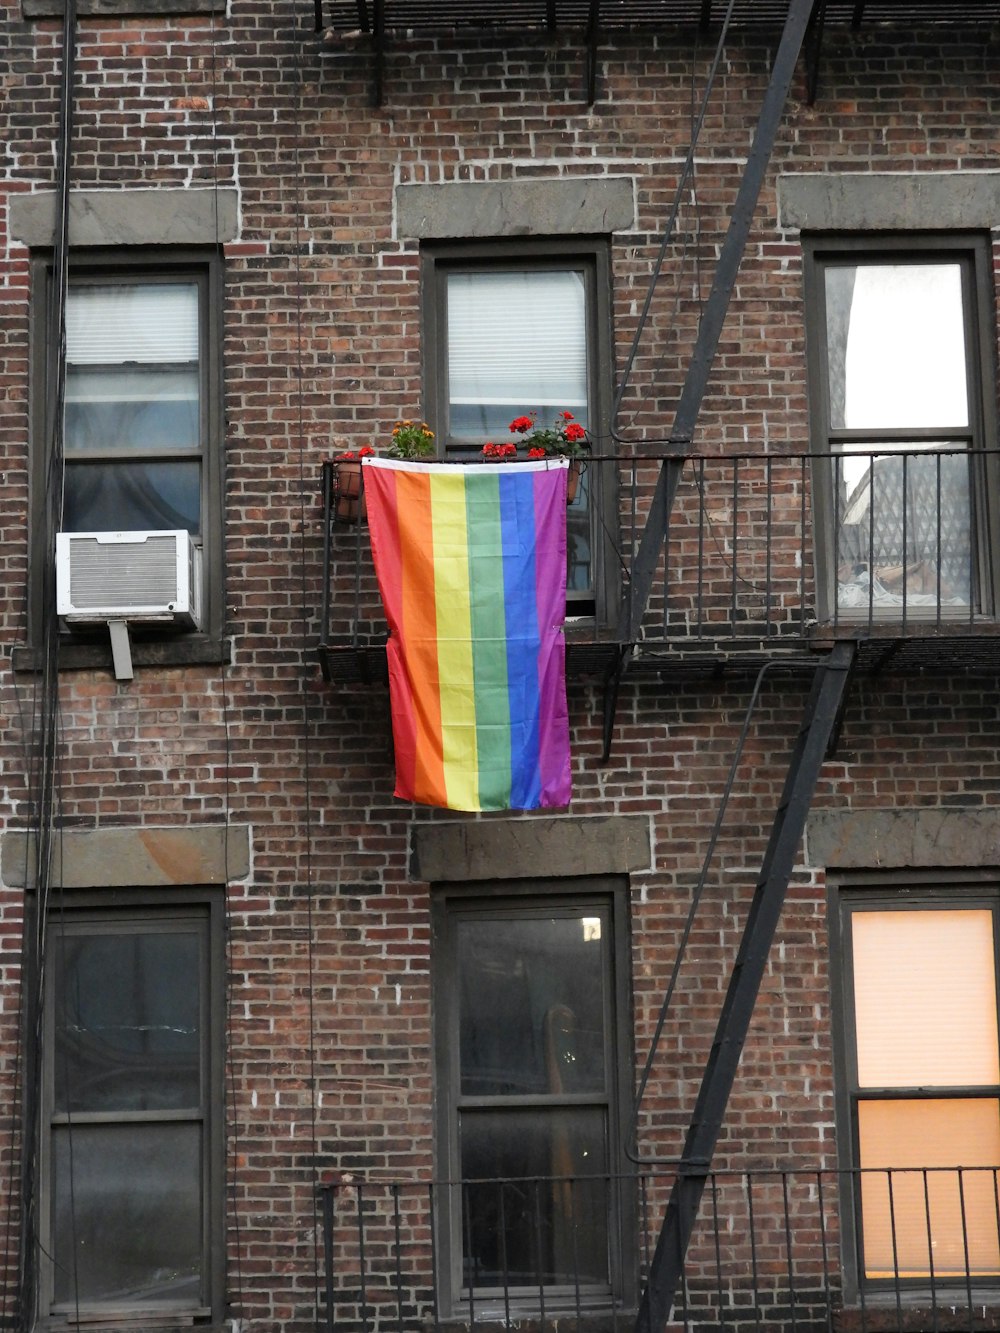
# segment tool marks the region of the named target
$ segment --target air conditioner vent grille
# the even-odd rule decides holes
[[[142,545],[129,546],[119,543],[104,543],[94,539],[81,539],[76,542],[70,573],[70,596],[74,607],[80,609],[101,609],[108,605],[110,591],[128,586],[128,602],[140,606],[171,606],[177,599],[177,541],[172,534],[147,536]]]

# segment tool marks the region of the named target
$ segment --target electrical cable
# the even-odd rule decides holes
[[[223,983],[224,1003],[224,1027],[223,1088],[228,1215],[232,1221],[235,1262],[235,1300],[228,1301],[229,1285],[226,1281],[227,1313],[235,1309],[239,1318],[243,1316],[244,1296],[242,1220],[237,1185],[237,1174],[241,1151],[241,1123],[238,1103],[234,1051],[234,1010],[233,919],[229,880],[229,855],[232,814],[232,756],[231,711],[227,676],[228,664],[222,661],[219,669],[224,745],[223,848],[222,897],[225,968]],[[220,191],[218,41],[219,21],[214,13],[210,18],[211,29],[210,46],[211,130],[213,178],[214,242],[224,296],[225,272],[221,234]],[[225,531],[225,484],[218,486],[218,509],[214,517],[220,531]],[[218,465],[222,471],[225,457],[226,415],[221,411],[220,439],[211,443],[223,453]],[[227,612],[224,604],[221,610],[223,638],[225,634]]]
[[[304,669],[301,673],[304,806],[308,1020],[308,1068],[310,1143],[310,1176],[312,1208],[313,1293],[318,1323],[322,1285],[320,1263],[320,1209],[318,1155],[318,1097],[316,1073],[315,1010],[315,957],[312,768],[313,712],[308,682]],[[301,124],[304,105],[302,55],[305,43],[297,42],[295,65],[295,112],[293,120],[294,304],[296,327],[296,420],[299,498],[299,575],[301,600],[302,664],[308,660],[309,639],[308,628],[309,619],[306,538],[307,531],[306,494],[313,494],[313,485],[307,485],[305,465],[303,318],[302,226],[302,145]]]
[[[57,140],[57,211],[47,324],[45,429],[46,433],[45,480],[40,538],[43,545],[41,602],[42,648],[39,737],[29,781],[33,817],[34,849],[35,919],[33,932],[24,931],[22,985],[31,985],[26,1036],[31,1063],[22,1137],[21,1230],[18,1327],[26,1331],[35,1323],[39,1296],[37,1192],[41,1074],[41,1045],[45,984],[45,961],[54,841],[58,803],[58,767],[60,747],[59,687],[59,627],[55,604],[55,535],[61,525],[63,504],[66,367],[66,315],[69,267],[69,236],[77,31],[76,0],[66,0],[63,12],[59,120]]]

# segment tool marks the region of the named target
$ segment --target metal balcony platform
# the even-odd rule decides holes
[[[322,25],[335,32],[397,32],[458,29],[506,31],[551,31],[587,28],[595,24],[602,30],[690,28],[707,30],[725,21],[729,0],[506,0],[501,6],[486,0],[325,0]],[[825,25],[869,29],[891,25],[908,28],[929,24],[956,26],[1000,23],[999,0],[831,0],[816,5]],[[774,29],[784,23],[788,10],[788,0],[736,0],[730,22],[734,27]]]

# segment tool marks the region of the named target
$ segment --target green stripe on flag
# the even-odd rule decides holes
[[[479,773],[480,809],[509,809],[511,782],[511,754],[503,557],[500,506],[500,479],[497,474],[466,474],[466,497],[476,730]]]

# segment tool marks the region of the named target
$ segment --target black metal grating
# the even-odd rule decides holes
[[[591,0],[504,0],[500,5],[482,0],[382,0],[380,25],[376,0],[325,0],[325,20],[333,31],[394,31],[467,28],[522,31],[562,29],[586,29],[596,17],[597,27],[607,31],[626,28],[712,27],[723,23],[729,0],[602,0],[595,6]],[[824,24],[868,29],[885,24],[909,28],[920,25],[945,24],[952,26],[1000,24],[1000,0],[853,0],[828,0],[823,11]],[[732,20],[734,27],[780,28],[788,14],[788,0],[736,0]]]
[[[790,673],[800,671],[829,652],[830,642],[807,637],[787,643],[777,652],[773,642],[761,641],[736,648],[731,644],[642,644],[627,663],[627,675],[697,678],[736,676],[755,672],[766,662],[786,664]],[[1000,674],[1000,634],[970,635],[900,638],[896,637],[860,638],[854,670],[865,676],[912,676],[927,672],[982,676]],[[385,685],[389,682],[384,644],[353,647],[322,645],[317,651],[324,679],[331,684]],[[618,661],[620,646],[606,642],[567,644],[567,677],[606,680]]]

